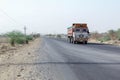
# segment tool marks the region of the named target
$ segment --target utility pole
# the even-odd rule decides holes
[[[24,30],[25,38],[25,45],[27,41],[26,38],[26,28],[27,30],[26,26],[24,26]]]
[[[26,29],[27,29],[25,25],[24,28],[24,33],[26,37]]]

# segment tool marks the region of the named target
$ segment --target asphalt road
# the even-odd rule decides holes
[[[86,44],[88,45],[78,44],[73,44],[67,43],[67,42],[63,40],[59,40],[47,38],[42,38],[42,46],[40,52],[41,53],[45,54],[47,59],[43,60],[41,63],[46,65],[44,66],[50,66],[49,69],[51,70],[49,74],[51,74],[51,76],[54,76],[49,80],[120,80],[120,48],[115,46],[109,45],[100,44],[90,43]]]

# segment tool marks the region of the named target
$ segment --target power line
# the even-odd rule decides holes
[[[0,8],[0,11],[5,15],[11,20],[15,23],[18,24],[18,23],[15,19],[8,15],[5,11]],[[25,36],[26,34],[26,26],[25,26],[21,24],[18,25],[24,26]]]
[[[5,11],[0,8],[0,11],[5,15],[12,21],[17,24],[19,23],[15,20],[15,19],[8,15]],[[18,24],[21,25],[23,24]]]

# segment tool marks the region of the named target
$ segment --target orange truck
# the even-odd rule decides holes
[[[67,28],[67,39],[70,43],[74,43],[75,44],[81,42],[85,44],[89,43],[88,42],[89,36],[89,30],[86,23],[74,23],[72,26]]]

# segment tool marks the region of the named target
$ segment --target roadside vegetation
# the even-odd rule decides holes
[[[111,42],[109,41],[114,42],[116,43],[120,41],[120,29],[116,30],[110,30],[104,33],[92,32],[91,35],[91,39],[93,39],[97,41],[104,42]]]
[[[0,35],[7,38],[9,43],[13,46],[15,46],[15,44],[29,44],[29,41],[36,39],[36,38],[40,37],[40,34],[34,34],[26,35],[20,31],[16,31],[18,30],[14,31],[8,32],[7,33]]]
[[[14,31],[13,31],[2,34],[0,34],[0,54],[4,54],[8,52],[12,52],[14,50],[20,49],[18,48],[25,46],[26,43],[27,44],[30,44],[28,45],[26,45],[27,47],[28,46],[32,43],[33,41],[33,43],[37,41],[35,40],[39,40],[37,38],[41,37],[40,36],[40,34],[32,34],[26,35],[20,31],[16,31],[18,30]]]

